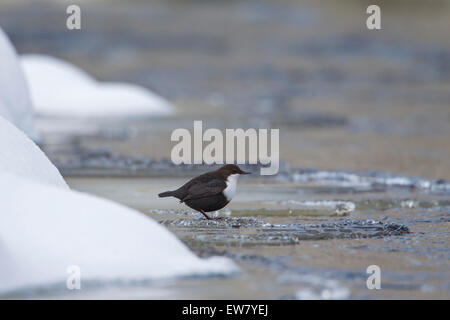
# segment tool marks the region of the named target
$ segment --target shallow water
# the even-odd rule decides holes
[[[228,207],[214,214],[216,219],[210,221],[182,206],[175,199],[157,198],[156,193],[169,186],[181,184],[182,178],[88,178],[76,177],[67,179],[72,188],[106,197],[138,209],[166,226],[196,253],[202,256],[223,255],[231,258],[238,263],[242,270],[241,274],[227,278],[197,278],[123,284],[86,285],[81,291],[72,293],[62,290],[50,290],[24,294],[29,297],[74,298],[168,298],[223,299],[260,298],[283,299],[336,298],[340,299],[375,298],[450,298],[450,251],[447,244],[450,231],[450,197],[406,189],[391,188],[384,192],[335,192],[336,186],[331,188],[303,183],[262,183],[249,179],[240,181],[238,195]],[[380,266],[382,274],[381,290],[368,290],[366,268],[374,264]],[[341,211],[344,203],[346,211]]]

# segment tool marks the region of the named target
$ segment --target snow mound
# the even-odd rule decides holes
[[[21,56],[21,63],[30,87],[33,102],[38,113],[44,115],[62,117],[66,116],[87,117],[105,116],[107,117],[130,116],[168,115],[173,113],[173,106],[163,98],[144,88],[136,85],[124,83],[104,83],[98,82],[91,76],[77,67],[69,63],[50,56],[34,54]]]
[[[28,138],[25,134],[4,118],[0,116],[0,151],[0,170],[14,174],[43,183],[49,184],[60,187],[68,188],[63,178],[57,169],[35,143]],[[5,197],[2,194],[2,202]]]
[[[26,81],[15,50],[8,38],[0,27],[0,63],[1,67],[0,78],[0,115],[12,122],[32,139],[37,140],[37,134],[34,127],[33,109]]]
[[[44,286],[66,286],[68,267],[73,266],[79,268],[82,286],[84,281],[136,281],[171,277],[190,276],[223,275],[237,272],[239,268],[230,260],[223,257],[204,259],[199,258],[171,233],[157,222],[136,211],[103,199],[77,192],[40,184],[9,174],[0,172],[0,192],[2,196],[0,222],[0,292]]]

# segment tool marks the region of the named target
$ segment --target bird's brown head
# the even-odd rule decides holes
[[[234,174],[250,174],[250,172],[246,172],[241,170],[237,165],[231,164],[227,164],[223,166],[216,171],[218,173],[225,178],[229,178],[227,177]]]

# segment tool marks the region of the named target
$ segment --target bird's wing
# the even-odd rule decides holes
[[[219,179],[214,179],[207,181],[199,181],[191,186],[189,187],[187,196],[182,199],[181,202],[186,202],[184,201],[203,198],[216,195],[220,193],[225,189],[227,185],[223,180]]]

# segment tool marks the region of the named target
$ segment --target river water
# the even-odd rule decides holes
[[[450,294],[449,269],[450,253],[448,247],[450,201],[448,195],[410,188],[394,187],[353,187],[317,182],[289,183],[261,183],[254,179],[241,179],[237,196],[228,207],[214,214],[217,219],[209,221],[174,200],[157,198],[157,192],[182,184],[183,179],[150,177],[145,178],[75,177],[67,180],[72,188],[111,199],[137,209],[163,224],[195,252],[201,256],[222,255],[232,258],[241,268],[241,274],[225,278],[193,278],[165,281],[102,285],[86,284],[81,291],[54,291],[50,289],[23,294],[27,297],[52,298],[101,298],[222,299],[355,299],[448,298]],[[369,290],[365,284],[369,275],[365,271],[372,264],[381,268],[381,290]]]

